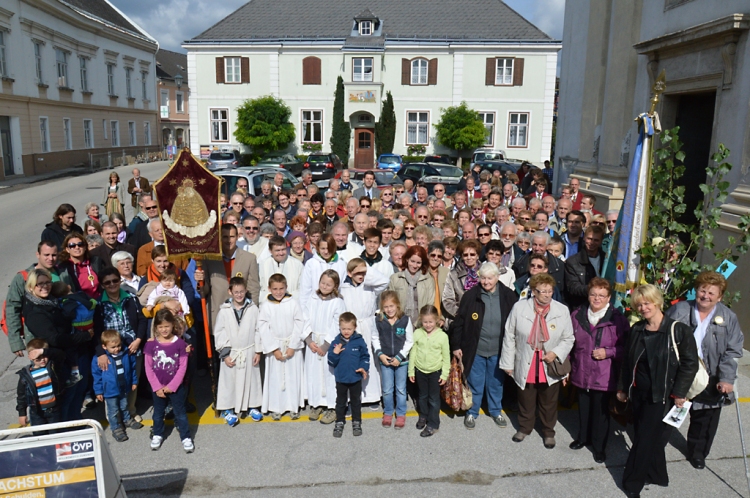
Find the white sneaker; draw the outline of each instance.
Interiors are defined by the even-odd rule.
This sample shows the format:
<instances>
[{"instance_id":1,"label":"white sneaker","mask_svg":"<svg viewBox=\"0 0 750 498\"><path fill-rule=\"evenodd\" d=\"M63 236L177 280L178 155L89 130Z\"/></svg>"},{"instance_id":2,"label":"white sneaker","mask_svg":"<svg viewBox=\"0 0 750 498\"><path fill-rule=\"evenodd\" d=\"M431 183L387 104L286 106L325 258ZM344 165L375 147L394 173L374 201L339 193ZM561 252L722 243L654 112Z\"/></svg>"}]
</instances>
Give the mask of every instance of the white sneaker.
<instances>
[{"instance_id":1,"label":"white sneaker","mask_svg":"<svg viewBox=\"0 0 750 498\"><path fill-rule=\"evenodd\" d=\"M182 440L183 449L184 449L186 453L191 453L195 450L194 445L192 439L188 438L186 438Z\"/></svg>"},{"instance_id":2,"label":"white sneaker","mask_svg":"<svg viewBox=\"0 0 750 498\"><path fill-rule=\"evenodd\" d=\"M152 435L151 444L150 442L151 449L155 451L160 449L161 446L163 441L163 437L161 436L154 435L153 437Z\"/></svg>"}]
</instances>

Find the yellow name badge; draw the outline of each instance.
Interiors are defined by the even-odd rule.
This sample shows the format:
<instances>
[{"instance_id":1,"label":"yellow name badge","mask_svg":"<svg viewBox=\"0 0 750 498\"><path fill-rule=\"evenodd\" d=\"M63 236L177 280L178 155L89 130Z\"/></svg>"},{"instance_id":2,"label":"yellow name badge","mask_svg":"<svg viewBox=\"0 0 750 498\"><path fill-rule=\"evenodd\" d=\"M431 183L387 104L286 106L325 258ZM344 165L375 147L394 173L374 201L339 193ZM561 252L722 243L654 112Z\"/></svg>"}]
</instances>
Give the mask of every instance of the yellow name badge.
<instances>
[{"instance_id":1,"label":"yellow name badge","mask_svg":"<svg viewBox=\"0 0 750 498\"><path fill-rule=\"evenodd\" d=\"M237 272L235 276L238 277L242 278L243 276L242 272Z\"/></svg>"},{"instance_id":2,"label":"yellow name badge","mask_svg":"<svg viewBox=\"0 0 750 498\"><path fill-rule=\"evenodd\" d=\"M478 313L473 313L472 315L472 319L474 320L478 320L479 316Z\"/></svg>"}]
</instances>

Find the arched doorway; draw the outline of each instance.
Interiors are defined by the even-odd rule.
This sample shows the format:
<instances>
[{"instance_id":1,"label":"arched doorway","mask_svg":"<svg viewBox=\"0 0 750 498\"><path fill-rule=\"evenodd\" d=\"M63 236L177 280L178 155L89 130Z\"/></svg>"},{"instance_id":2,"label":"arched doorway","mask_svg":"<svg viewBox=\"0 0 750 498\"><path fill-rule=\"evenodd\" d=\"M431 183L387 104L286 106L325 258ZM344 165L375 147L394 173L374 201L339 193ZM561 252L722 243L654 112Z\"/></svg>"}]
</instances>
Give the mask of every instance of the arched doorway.
<instances>
[{"instance_id":1,"label":"arched doorway","mask_svg":"<svg viewBox=\"0 0 750 498\"><path fill-rule=\"evenodd\" d=\"M171 144L171 140L172 134L171 130L168 128L163 128L162 133L162 138L163 136L162 142L163 146L167 146Z\"/></svg>"},{"instance_id":2,"label":"arched doorway","mask_svg":"<svg viewBox=\"0 0 750 498\"><path fill-rule=\"evenodd\" d=\"M374 134L372 129L364 128L355 128L354 133L354 146L355 152L354 156L355 168L366 169L371 169L374 165Z\"/></svg>"}]
</instances>

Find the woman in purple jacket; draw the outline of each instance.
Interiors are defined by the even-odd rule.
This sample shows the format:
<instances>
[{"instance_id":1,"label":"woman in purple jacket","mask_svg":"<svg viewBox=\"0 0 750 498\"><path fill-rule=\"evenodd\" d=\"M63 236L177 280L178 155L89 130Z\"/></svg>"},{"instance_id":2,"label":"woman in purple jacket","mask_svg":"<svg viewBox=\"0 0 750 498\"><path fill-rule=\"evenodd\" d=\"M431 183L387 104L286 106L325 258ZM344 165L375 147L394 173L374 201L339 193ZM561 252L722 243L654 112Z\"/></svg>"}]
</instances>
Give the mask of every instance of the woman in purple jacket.
<instances>
[{"instance_id":1,"label":"woman in purple jacket","mask_svg":"<svg viewBox=\"0 0 750 498\"><path fill-rule=\"evenodd\" d=\"M616 390L620 363L625 353L626 339L630 329L628 322L622 313L610 305L611 285L607 280L595 276L588 284L588 305L580 307L571 314L575 338L575 344L571 354L571 383L579 389L579 435L570 445L571 449L578 450L589 444L593 447L594 459L597 463L603 463L606 458L605 452L609 430L609 398Z\"/></svg>"}]
</instances>

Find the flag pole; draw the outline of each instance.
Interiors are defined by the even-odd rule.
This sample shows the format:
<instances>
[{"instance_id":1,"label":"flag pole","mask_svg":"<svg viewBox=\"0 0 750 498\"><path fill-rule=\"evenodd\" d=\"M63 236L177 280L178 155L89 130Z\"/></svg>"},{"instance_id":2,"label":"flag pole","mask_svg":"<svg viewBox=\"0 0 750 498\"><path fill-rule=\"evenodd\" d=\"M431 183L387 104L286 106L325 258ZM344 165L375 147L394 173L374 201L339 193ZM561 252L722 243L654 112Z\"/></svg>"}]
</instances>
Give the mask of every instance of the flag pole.
<instances>
[{"instance_id":1,"label":"flag pole","mask_svg":"<svg viewBox=\"0 0 750 498\"><path fill-rule=\"evenodd\" d=\"M205 280L197 281L198 290L201 295L201 308L203 320L204 332L204 336L206 347L206 352L208 360L211 381L211 385L214 414L217 419L219 413L216 408L217 404L217 384L215 376L213 350L209 325L209 319L207 311L207 306L206 299L202 292L202 290ZM197 270L203 271L202 259L196 255L195 260Z\"/></svg>"}]
</instances>

